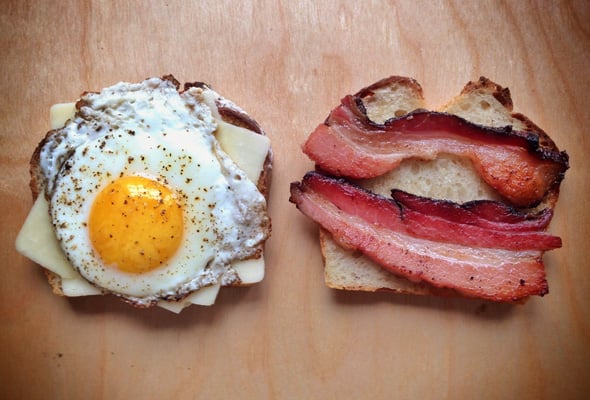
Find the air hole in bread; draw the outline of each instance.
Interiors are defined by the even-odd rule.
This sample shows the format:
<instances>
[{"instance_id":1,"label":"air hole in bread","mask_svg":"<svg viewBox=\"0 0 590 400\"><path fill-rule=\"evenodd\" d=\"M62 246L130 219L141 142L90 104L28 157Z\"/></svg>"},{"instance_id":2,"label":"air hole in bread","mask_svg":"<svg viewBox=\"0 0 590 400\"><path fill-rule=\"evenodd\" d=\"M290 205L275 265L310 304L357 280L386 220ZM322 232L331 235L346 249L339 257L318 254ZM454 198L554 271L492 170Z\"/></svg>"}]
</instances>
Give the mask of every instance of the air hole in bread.
<instances>
[{"instance_id":1,"label":"air hole in bread","mask_svg":"<svg viewBox=\"0 0 590 400\"><path fill-rule=\"evenodd\" d=\"M412 173L417 174L420 170L420 165L415 163L413 163L410 165L410 169Z\"/></svg>"},{"instance_id":2,"label":"air hole in bread","mask_svg":"<svg viewBox=\"0 0 590 400\"><path fill-rule=\"evenodd\" d=\"M483 110L489 109L490 105L487 101L483 100L481 102L480 100L480 105Z\"/></svg>"}]
</instances>

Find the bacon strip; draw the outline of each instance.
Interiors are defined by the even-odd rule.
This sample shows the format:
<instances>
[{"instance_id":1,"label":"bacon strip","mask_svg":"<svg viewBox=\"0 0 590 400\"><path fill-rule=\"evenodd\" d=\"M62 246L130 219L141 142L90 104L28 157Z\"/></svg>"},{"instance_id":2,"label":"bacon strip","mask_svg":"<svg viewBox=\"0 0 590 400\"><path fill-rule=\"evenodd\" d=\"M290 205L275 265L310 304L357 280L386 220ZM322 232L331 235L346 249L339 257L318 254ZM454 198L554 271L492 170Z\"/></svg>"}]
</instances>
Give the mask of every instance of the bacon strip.
<instances>
[{"instance_id":1,"label":"bacon strip","mask_svg":"<svg viewBox=\"0 0 590 400\"><path fill-rule=\"evenodd\" d=\"M539 145L539 136L532 133L513 131L510 126L502 129L483 127L469 122L457 116L438 112L416 111L401 117L391 119L382 124L373 123L367 115L360 97L348 95L342 99L341 104L333 110L327 120L313 131L304 145L303 150L316 164L318 168L333 175L354 178L369 178L378 176L395 168L406 158L434 159L438 154L447 153L469 158L484 180L508 200L517 206L524 207L535 205L546 195L549 190L560 183L568 166L568 154Z\"/></svg>"},{"instance_id":2,"label":"bacon strip","mask_svg":"<svg viewBox=\"0 0 590 400\"><path fill-rule=\"evenodd\" d=\"M467 223L453 219L462 206L448 201L434 200L416 196L399 190L393 191L396 197L393 201L341 180L330 178L314 172L307 175L307 179L316 182L313 189L328 199L340 209L349 214L357 214L372 223L376 223L393 230L398 230L423 239L471 246L515 250L550 250L561 246L560 238L547 234L540 229L533 230L524 222L509 224L491 222L483 218L474 219L478 224ZM495 208L502 208L501 203L489 201L490 204L496 203ZM426 212L416 209L417 202ZM455 211L455 215L448 213L449 209Z\"/></svg>"},{"instance_id":3,"label":"bacon strip","mask_svg":"<svg viewBox=\"0 0 590 400\"><path fill-rule=\"evenodd\" d=\"M406 208L436 217L442 218L459 223L479 226L485 228L498 230L522 232L527 231L541 230L546 229L552 218L554 212L548 208L533 214L522 212L501 202L484 200L478 200L460 204L449 201L422 197L408 193L394 188L391 193L393 199Z\"/></svg>"},{"instance_id":4,"label":"bacon strip","mask_svg":"<svg viewBox=\"0 0 590 400\"><path fill-rule=\"evenodd\" d=\"M342 246L359 250L389 271L414 281L424 281L436 287L453 289L465 296L500 301L514 301L532 295L545 295L548 291L542 259L542 250L524 247L518 250L469 246L457 243L450 243L416 236L412 228L421 224L412 216L404 217L405 212L395 201L373 194L351 184L314 172L309 172L300 183L292 183L290 201L296 204L299 210L330 232ZM519 232L510 234L524 235Z\"/></svg>"}]
</instances>

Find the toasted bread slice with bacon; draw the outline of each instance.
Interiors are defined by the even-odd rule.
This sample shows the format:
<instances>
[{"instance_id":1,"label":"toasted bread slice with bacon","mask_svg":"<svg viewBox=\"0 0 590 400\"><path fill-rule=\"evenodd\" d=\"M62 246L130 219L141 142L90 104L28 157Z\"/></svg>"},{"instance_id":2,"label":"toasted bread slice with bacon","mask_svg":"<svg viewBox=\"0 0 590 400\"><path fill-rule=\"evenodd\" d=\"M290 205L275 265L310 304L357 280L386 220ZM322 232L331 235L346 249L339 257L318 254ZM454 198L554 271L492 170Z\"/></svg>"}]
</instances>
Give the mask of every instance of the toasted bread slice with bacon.
<instances>
[{"instance_id":1,"label":"toasted bread slice with bacon","mask_svg":"<svg viewBox=\"0 0 590 400\"><path fill-rule=\"evenodd\" d=\"M449 200L458 204L478 200L490 200L502 202L520 212L534 214L543 209L551 213L559 194L559 185L568 166L567 154L559 151L549 136L525 116L513 112L513 105L509 90L483 77L475 82L469 82L458 96L439 109L439 113L448 114L487 129L516 134L537 143L541 159L547 154L555 159L554 168L546 190L536 198L523 200L527 205L515 205L485 181L481 172L468 157L450 152L442 152L426 159L412 156L404 159L399 165L387 172L371 178L352 179L343 174L346 180L369 191L387 198L391 198L391 191L395 189L432 199ZM358 246L348 245L324 228L320 228L320 242L323 259L326 286L337 289L363 291L389 291L408 294L461 295L480 297L476 294L461 292L410 275L411 279L388 268L383 268L386 263L377 261ZM358 118L368 117L367 123L380 132L395 119L417 116L425 106L422 88L414 79L403 77L389 77L359 91L353 99L362 115ZM536 294L542 295L547 292L546 282L540 285ZM503 298L486 297L499 301L514 300L510 296ZM517 285L525 285L524 281L516 279ZM308 149L304 145L304 151L309 154Z\"/></svg>"}]
</instances>

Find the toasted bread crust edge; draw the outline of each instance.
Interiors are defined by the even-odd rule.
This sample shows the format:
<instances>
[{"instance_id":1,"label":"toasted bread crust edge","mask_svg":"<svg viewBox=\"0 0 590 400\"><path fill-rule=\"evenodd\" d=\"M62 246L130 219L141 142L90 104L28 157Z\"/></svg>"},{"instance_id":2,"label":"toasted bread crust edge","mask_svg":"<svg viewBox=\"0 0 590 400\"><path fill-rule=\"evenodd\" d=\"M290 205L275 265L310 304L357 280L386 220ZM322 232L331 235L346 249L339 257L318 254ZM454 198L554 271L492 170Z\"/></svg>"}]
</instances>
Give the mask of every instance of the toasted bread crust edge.
<instances>
[{"instance_id":1,"label":"toasted bread crust edge","mask_svg":"<svg viewBox=\"0 0 590 400\"><path fill-rule=\"evenodd\" d=\"M513 103L510 92L509 88L505 88L485 77L481 76L478 81L469 81L460 92L460 95L464 95L482 90L490 94L500 102L508 112L513 112Z\"/></svg>"},{"instance_id":2,"label":"toasted bread crust edge","mask_svg":"<svg viewBox=\"0 0 590 400\"><path fill-rule=\"evenodd\" d=\"M394 75L382 79L358 91L355 96L360 97L364 99L372 96L380 89L386 88L390 86L397 85L404 86L414 91L415 95L421 99L423 99L423 90L421 85L415 79L408 77Z\"/></svg>"}]
</instances>

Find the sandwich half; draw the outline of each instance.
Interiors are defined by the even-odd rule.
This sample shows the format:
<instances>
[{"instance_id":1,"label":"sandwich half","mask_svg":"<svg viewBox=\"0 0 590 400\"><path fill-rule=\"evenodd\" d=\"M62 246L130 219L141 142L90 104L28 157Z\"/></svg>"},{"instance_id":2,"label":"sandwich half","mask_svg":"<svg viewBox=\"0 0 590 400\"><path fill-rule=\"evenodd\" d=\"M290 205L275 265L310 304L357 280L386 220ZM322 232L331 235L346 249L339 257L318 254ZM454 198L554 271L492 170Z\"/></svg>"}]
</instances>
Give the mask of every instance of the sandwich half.
<instances>
[{"instance_id":1,"label":"sandwich half","mask_svg":"<svg viewBox=\"0 0 590 400\"><path fill-rule=\"evenodd\" d=\"M291 186L291 201L306 215L320 224L319 240L323 258L326 286L337 289L364 291L390 291L400 293L463 296L510 302L549 292L542 257L544 252L561 246L561 240L546 232L567 166L569 156L559 150L550 137L524 115L514 113L509 90L483 77L466 85L461 93L437 111L426 111L422 88L413 78L394 76L379 81L344 99L308 138L302 149L316 163L316 169Z\"/></svg>"},{"instance_id":2,"label":"sandwich half","mask_svg":"<svg viewBox=\"0 0 590 400\"><path fill-rule=\"evenodd\" d=\"M177 313L191 304L213 305L220 287L250 285L261 281L264 276L264 245L271 228L266 204L272 168L272 152L269 140L258 123L242 109L203 83L186 83L183 88L171 74L160 78L150 78L138 83L121 82L98 92L86 92L74 103L58 104L51 108L51 129L33 152L30 164L30 186L35 203L17 238L17 250L42 266L55 294L72 297L110 293L137 307L159 306Z\"/></svg>"}]
</instances>

